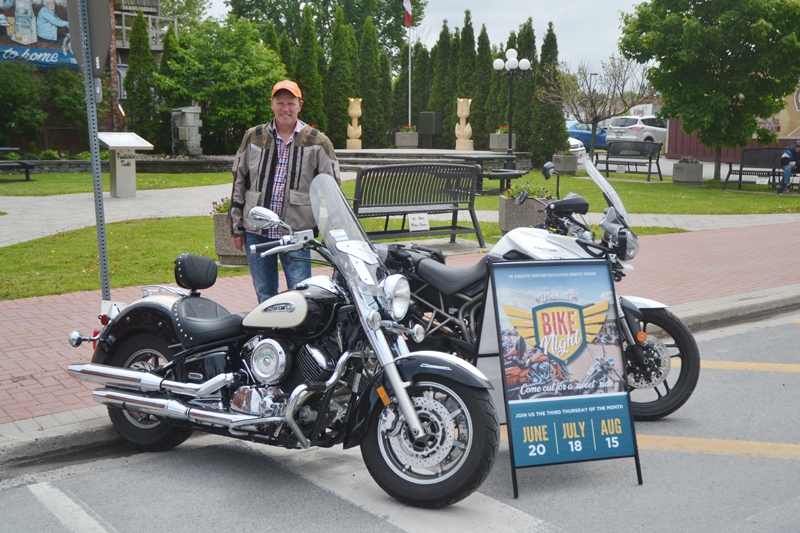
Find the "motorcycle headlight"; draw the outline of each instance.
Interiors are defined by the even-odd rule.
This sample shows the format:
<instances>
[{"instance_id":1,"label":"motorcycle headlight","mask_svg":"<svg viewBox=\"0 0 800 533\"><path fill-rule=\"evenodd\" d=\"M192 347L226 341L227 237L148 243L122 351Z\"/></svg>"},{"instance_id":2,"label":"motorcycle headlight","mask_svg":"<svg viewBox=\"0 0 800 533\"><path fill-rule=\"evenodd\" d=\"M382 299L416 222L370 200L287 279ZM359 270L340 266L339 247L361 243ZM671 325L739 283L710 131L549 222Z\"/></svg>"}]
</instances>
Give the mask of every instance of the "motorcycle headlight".
<instances>
[{"instance_id":1,"label":"motorcycle headlight","mask_svg":"<svg viewBox=\"0 0 800 533\"><path fill-rule=\"evenodd\" d=\"M617 238L617 252L620 258L626 261L632 260L637 254L639 250L638 239L632 231L622 228L619 232Z\"/></svg>"},{"instance_id":2,"label":"motorcycle headlight","mask_svg":"<svg viewBox=\"0 0 800 533\"><path fill-rule=\"evenodd\" d=\"M409 282L402 274L393 274L384 279L382 283L382 287L385 298L386 308L397 322L404 317L409 307L411 294Z\"/></svg>"}]
</instances>

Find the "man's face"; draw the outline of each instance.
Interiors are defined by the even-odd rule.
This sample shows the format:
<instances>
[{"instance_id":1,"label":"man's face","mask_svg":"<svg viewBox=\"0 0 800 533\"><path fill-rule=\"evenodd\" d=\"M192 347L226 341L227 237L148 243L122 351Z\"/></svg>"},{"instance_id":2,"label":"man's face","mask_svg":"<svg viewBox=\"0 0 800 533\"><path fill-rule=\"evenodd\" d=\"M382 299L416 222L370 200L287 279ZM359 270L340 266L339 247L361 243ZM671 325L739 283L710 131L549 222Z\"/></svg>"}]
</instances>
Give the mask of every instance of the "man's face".
<instances>
[{"instance_id":1,"label":"man's face","mask_svg":"<svg viewBox=\"0 0 800 533\"><path fill-rule=\"evenodd\" d=\"M303 103L301 99L296 97L286 90L281 90L272 97L271 102L271 106L275 116L276 124L280 126L293 127L295 124Z\"/></svg>"}]
</instances>

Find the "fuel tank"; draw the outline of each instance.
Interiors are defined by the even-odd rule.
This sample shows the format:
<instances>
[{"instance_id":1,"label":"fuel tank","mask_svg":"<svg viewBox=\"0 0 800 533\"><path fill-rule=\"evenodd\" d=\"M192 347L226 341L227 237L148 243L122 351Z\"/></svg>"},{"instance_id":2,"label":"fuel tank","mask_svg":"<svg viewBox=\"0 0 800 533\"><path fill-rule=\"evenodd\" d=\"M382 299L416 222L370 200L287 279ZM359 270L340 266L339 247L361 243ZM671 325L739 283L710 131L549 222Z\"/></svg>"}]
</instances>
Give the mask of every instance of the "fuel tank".
<instances>
[{"instance_id":1,"label":"fuel tank","mask_svg":"<svg viewBox=\"0 0 800 533\"><path fill-rule=\"evenodd\" d=\"M520 227L512 230L502 237L488 255L503 258L509 252L520 252L534 259L540 260L555 259L574 259L591 257L577 242L576 237L556 235L546 230L533 228L524 228Z\"/></svg>"},{"instance_id":2,"label":"fuel tank","mask_svg":"<svg viewBox=\"0 0 800 533\"><path fill-rule=\"evenodd\" d=\"M338 292L330 279L322 277L328 282L313 282L314 278L304 281L293 290L283 292L263 302L249 313L244 319L242 325L248 329L261 331L268 330L274 330L276 335L293 335L314 336L322 333L334 318L335 305L344 301L343 296Z\"/></svg>"}]
</instances>

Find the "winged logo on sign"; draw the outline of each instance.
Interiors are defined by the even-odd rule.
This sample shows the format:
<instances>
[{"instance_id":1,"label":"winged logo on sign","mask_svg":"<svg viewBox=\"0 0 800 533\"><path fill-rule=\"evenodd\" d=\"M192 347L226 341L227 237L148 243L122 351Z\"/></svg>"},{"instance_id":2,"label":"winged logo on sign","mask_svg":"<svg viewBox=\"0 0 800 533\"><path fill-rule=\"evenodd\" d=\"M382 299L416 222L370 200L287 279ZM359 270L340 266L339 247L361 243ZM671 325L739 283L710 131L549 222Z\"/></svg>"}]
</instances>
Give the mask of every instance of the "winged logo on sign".
<instances>
[{"instance_id":1,"label":"winged logo on sign","mask_svg":"<svg viewBox=\"0 0 800 533\"><path fill-rule=\"evenodd\" d=\"M526 342L541 349L544 353L566 364L582 351L586 343L594 340L602 328L608 313L609 301L604 301L586 306L564 302L552 302L535 307L530 311L505 305L502 306L511 324Z\"/></svg>"}]
</instances>

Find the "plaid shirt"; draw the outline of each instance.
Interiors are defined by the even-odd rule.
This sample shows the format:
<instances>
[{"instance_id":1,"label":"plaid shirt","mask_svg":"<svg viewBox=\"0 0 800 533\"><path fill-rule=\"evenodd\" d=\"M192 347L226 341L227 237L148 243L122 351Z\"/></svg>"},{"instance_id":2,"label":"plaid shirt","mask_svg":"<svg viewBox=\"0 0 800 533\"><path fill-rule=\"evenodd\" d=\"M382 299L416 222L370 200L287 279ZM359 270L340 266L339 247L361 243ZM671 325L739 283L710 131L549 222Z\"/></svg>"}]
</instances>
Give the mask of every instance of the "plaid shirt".
<instances>
[{"instance_id":1,"label":"plaid shirt","mask_svg":"<svg viewBox=\"0 0 800 533\"><path fill-rule=\"evenodd\" d=\"M269 203L269 209L281 217L286 192L285 191L286 179L288 168L288 162L290 151L290 146L293 142L295 134L301 131L306 124L298 119L293 132L288 141L284 142L277 132L274 119L269 125L273 135L276 140L277 154L277 160L275 172L273 179L272 196ZM277 239L285 234L284 230L277 228L272 228L266 233L266 237L272 239Z\"/></svg>"}]
</instances>

